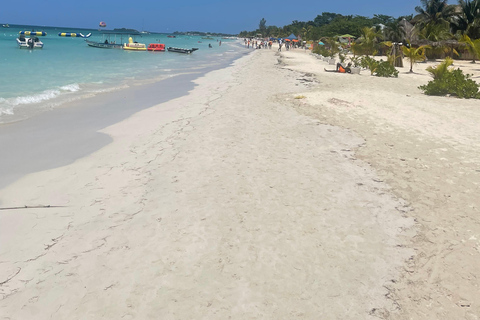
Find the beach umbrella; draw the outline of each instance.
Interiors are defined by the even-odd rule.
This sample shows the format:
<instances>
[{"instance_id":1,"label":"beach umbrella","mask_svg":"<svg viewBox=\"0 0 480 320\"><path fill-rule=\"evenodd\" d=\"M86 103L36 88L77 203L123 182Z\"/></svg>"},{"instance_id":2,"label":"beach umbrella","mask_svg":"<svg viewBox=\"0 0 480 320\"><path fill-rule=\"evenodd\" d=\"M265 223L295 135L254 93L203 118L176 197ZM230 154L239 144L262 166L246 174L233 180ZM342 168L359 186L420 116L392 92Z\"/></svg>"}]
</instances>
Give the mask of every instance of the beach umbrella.
<instances>
[{"instance_id":1,"label":"beach umbrella","mask_svg":"<svg viewBox=\"0 0 480 320\"><path fill-rule=\"evenodd\" d=\"M102 21L99 23L99 27L106 27L106 23L103 21Z\"/></svg>"},{"instance_id":2,"label":"beach umbrella","mask_svg":"<svg viewBox=\"0 0 480 320\"><path fill-rule=\"evenodd\" d=\"M324 43L320 41L320 42L317 43L320 45L324 45Z\"/></svg>"},{"instance_id":3,"label":"beach umbrella","mask_svg":"<svg viewBox=\"0 0 480 320\"><path fill-rule=\"evenodd\" d=\"M295 39L291 41L295 42L298 42L300 40Z\"/></svg>"},{"instance_id":4,"label":"beach umbrella","mask_svg":"<svg viewBox=\"0 0 480 320\"><path fill-rule=\"evenodd\" d=\"M285 41L289 41L287 42L292 41L290 39L286 38Z\"/></svg>"},{"instance_id":5,"label":"beach umbrella","mask_svg":"<svg viewBox=\"0 0 480 320\"><path fill-rule=\"evenodd\" d=\"M343 35L339 36L339 37L344 38L355 38L355 36L348 34Z\"/></svg>"}]
</instances>

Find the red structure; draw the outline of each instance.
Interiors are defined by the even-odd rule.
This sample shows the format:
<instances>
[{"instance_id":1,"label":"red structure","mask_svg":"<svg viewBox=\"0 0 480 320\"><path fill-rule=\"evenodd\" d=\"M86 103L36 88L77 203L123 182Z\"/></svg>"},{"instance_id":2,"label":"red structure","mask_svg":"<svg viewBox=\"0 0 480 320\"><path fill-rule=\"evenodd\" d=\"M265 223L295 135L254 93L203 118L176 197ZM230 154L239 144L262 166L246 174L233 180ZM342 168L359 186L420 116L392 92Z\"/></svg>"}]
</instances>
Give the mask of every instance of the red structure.
<instances>
[{"instance_id":1,"label":"red structure","mask_svg":"<svg viewBox=\"0 0 480 320\"><path fill-rule=\"evenodd\" d=\"M165 51L165 44L152 43L151 45L150 43L147 49L149 51Z\"/></svg>"}]
</instances>

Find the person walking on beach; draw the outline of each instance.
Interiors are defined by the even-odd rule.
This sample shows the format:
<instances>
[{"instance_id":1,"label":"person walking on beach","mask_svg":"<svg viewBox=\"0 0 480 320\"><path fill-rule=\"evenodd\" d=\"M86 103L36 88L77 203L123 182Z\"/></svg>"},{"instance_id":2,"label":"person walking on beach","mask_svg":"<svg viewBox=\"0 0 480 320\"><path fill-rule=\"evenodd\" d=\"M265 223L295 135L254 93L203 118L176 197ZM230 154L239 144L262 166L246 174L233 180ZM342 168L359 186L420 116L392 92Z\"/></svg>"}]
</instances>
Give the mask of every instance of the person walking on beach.
<instances>
[{"instance_id":1,"label":"person walking on beach","mask_svg":"<svg viewBox=\"0 0 480 320\"><path fill-rule=\"evenodd\" d=\"M281 39L277 42L279 42L279 47L278 51L280 52L282 47L282 40Z\"/></svg>"}]
</instances>

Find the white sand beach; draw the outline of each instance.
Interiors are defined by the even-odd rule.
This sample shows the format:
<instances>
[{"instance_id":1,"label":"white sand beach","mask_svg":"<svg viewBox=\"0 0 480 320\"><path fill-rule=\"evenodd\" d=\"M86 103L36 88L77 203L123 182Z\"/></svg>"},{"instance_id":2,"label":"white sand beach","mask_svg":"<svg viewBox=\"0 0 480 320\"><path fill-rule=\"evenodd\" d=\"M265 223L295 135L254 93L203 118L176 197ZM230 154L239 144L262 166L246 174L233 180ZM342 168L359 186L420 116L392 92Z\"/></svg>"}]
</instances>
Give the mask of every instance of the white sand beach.
<instances>
[{"instance_id":1,"label":"white sand beach","mask_svg":"<svg viewBox=\"0 0 480 320\"><path fill-rule=\"evenodd\" d=\"M430 80L423 63L415 66L413 75L404 67L398 79L323 72L328 65L302 49L279 53L274 49L254 51L223 70L216 70L195 81L196 86L189 94L157 105L101 130L113 140L101 149L66 166L29 174L0 191L0 319L479 319L480 209L480 105L479 101L425 96L416 88ZM480 68L467 62L457 63L479 80ZM3 209L28 206L33 208Z\"/></svg>"}]
</instances>

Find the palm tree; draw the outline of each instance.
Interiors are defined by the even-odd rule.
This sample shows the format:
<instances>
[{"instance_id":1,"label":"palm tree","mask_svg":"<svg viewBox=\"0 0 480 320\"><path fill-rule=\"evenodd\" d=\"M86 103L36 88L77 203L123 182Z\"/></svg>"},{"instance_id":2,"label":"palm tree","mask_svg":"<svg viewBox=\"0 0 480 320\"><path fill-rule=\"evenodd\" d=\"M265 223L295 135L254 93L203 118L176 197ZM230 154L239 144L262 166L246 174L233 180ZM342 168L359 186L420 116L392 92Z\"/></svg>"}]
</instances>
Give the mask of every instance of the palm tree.
<instances>
[{"instance_id":1,"label":"palm tree","mask_svg":"<svg viewBox=\"0 0 480 320\"><path fill-rule=\"evenodd\" d=\"M409 43L409 46L403 46L402 48L405 56L410 62L410 73L413 73L413 64L417 62L423 61L426 59L425 55L425 51L429 46L424 45L417 48L412 47Z\"/></svg>"},{"instance_id":2,"label":"palm tree","mask_svg":"<svg viewBox=\"0 0 480 320\"><path fill-rule=\"evenodd\" d=\"M468 51L472 54L473 58L472 64L473 63L475 63L475 59L480 57L480 39L472 40L468 35L464 34L459 41L460 42L465 44Z\"/></svg>"},{"instance_id":3,"label":"palm tree","mask_svg":"<svg viewBox=\"0 0 480 320\"><path fill-rule=\"evenodd\" d=\"M422 6L415 7L415 9L419 14L420 21L421 25L424 25L433 22L434 24L448 22L450 18L454 15L455 11L454 6L447 5L447 0L421 0Z\"/></svg>"},{"instance_id":4,"label":"palm tree","mask_svg":"<svg viewBox=\"0 0 480 320\"><path fill-rule=\"evenodd\" d=\"M426 52L429 58L434 59L440 57L443 52L448 55L452 53L458 55L458 53L453 49L446 45L446 41L454 38L449 29L448 24L444 23L434 23L433 21L424 25L422 29L418 33L419 38L427 41L430 46Z\"/></svg>"},{"instance_id":5,"label":"palm tree","mask_svg":"<svg viewBox=\"0 0 480 320\"><path fill-rule=\"evenodd\" d=\"M322 39L325 44L325 47L329 48L327 49L330 57L333 58L336 54L340 52L339 43L338 43L336 38L335 37L331 37L329 38L327 37Z\"/></svg>"},{"instance_id":6,"label":"palm tree","mask_svg":"<svg viewBox=\"0 0 480 320\"><path fill-rule=\"evenodd\" d=\"M262 18L259 23L259 30L263 37L267 36L266 35L266 20L263 18Z\"/></svg>"},{"instance_id":7,"label":"palm tree","mask_svg":"<svg viewBox=\"0 0 480 320\"><path fill-rule=\"evenodd\" d=\"M453 33L459 32L461 35L466 34L471 38L480 38L480 0L459 0L459 4L461 11L456 15L452 18L451 25Z\"/></svg>"},{"instance_id":8,"label":"palm tree","mask_svg":"<svg viewBox=\"0 0 480 320\"><path fill-rule=\"evenodd\" d=\"M313 30L313 26L310 25L308 26L303 27L301 31L303 39L304 40L310 40L310 38L309 36L312 30Z\"/></svg>"},{"instance_id":9,"label":"palm tree","mask_svg":"<svg viewBox=\"0 0 480 320\"><path fill-rule=\"evenodd\" d=\"M376 46L378 42L378 38L381 36L379 32L376 31L375 27L370 28L366 27L365 27L361 29L361 36L358 40L358 42L356 45L357 49L360 48L360 52L361 51L366 55L374 55L376 51Z\"/></svg>"},{"instance_id":10,"label":"palm tree","mask_svg":"<svg viewBox=\"0 0 480 320\"><path fill-rule=\"evenodd\" d=\"M401 44L399 43L403 42L406 36L406 32L404 26L397 20L386 25L383 31L385 40L390 40L383 43L391 48L390 55L392 60L392 64L396 67L403 67L403 57L402 52L400 48Z\"/></svg>"},{"instance_id":11,"label":"palm tree","mask_svg":"<svg viewBox=\"0 0 480 320\"><path fill-rule=\"evenodd\" d=\"M406 34L406 32L403 26L398 21L387 23L383 31L385 40L388 40L394 42L400 42L404 41Z\"/></svg>"}]
</instances>

